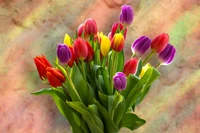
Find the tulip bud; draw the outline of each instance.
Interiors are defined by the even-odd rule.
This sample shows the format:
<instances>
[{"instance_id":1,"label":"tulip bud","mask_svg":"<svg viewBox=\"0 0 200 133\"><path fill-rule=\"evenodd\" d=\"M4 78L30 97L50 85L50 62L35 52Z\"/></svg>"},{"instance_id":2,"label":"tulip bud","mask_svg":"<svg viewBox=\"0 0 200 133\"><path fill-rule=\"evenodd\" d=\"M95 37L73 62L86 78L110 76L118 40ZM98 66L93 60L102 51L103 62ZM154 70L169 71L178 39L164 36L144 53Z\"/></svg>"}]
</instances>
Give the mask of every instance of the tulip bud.
<instances>
[{"instance_id":1,"label":"tulip bud","mask_svg":"<svg viewBox=\"0 0 200 133\"><path fill-rule=\"evenodd\" d=\"M71 54L72 55L70 59L67 64L68 64L69 67L72 67L74 63L74 61L76 61L75 55L74 54L73 47L69 47Z\"/></svg>"},{"instance_id":2,"label":"tulip bud","mask_svg":"<svg viewBox=\"0 0 200 133\"><path fill-rule=\"evenodd\" d=\"M114 23L112 27L111 32L110 38L112 39L116 32L117 33L118 33L122 31L123 29L124 31L123 32L124 38L126 38L127 28L124 29L124 26L119 22L115 23ZM120 31L117 31L118 30Z\"/></svg>"},{"instance_id":3,"label":"tulip bud","mask_svg":"<svg viewBox=\"0 0 200 133\"><path fill-rule=\"evenodd\" d=\"M77 38L74 42L74 54L76 58L77 59L81 60L85 60L87 58L88 54L88 50L85 40L81 38Z\"/></svg>"},{"instance_id":4,"label":"tulip bud","mask_svg":"<svg viewBox=\"0 0 200 133\"><path fill-rule=\"evenodd\" d=\"M126 83L126 78L124 74L125 73L119 72L118 72L114 75L113 80L113 81L115 89L120 90L118 91L123 90L126 88L127 81Z\"/></svg>"},{"instance_id":5,"label":"tulip bud","mask_svg":"<svg viewBox=\"0 0 200 133\"><path fill-rule=\"evenodd\" d=\"M68 47L72 46L71 41L71 39L69 35L67 34L65 34L64 41L64 45L65 43Z\"/></svg>"},{"instance_id":6,"label":"tulip bud","mask_svg":"<svg viewBox=\"0 0 200 133\"><path fill-rule=\"evenodd\" d=\"M156 51L158 53L162 52L165 48L167 46L169 39L169 38L168 34L163 33L159 35L152 40L151 45L151 49Z\"/></svg>"},{"instance_id":7,"label":"tulip bud","mask_svg":"<svg viewBox=\"0 0 200 133\"><path fill-rule=\"evenodd\" d=\"M61 44L58 44L57 49L57 56L60 62L63 63L68 63L68 61L69 61L71 57L71 53L69 47L67 45L63 44L59 43Z\"/></svg>"},{"instance_id":8,"label":"tulip bud","mask_svg":"<svg viewBox=\"0 0 200 133\"><path fill-rule=\"evenodd\" d=\"M50 67L49 66L46 70L47 79L48 79L50 85L54 87L57 87L62 85L62 84L65 80L65 78L61 71L57 69Z\"/></svg>"},{"instance_id":9,"label":"tulip bud","mask_svg":"<svg viewBox=\"0 0 200 133\"><path fill-rule=\"evenodd\" d=\"M124 66L123 72L126 76L127 78L129 74L135 74L137 68L138 60L136 58L132 58L126 62Z\"/></svg>"},{"instance_id":10,"label":"tulip bud","mask_svg":"<svg viewBox=\"0 0 200 133\"><path fill-rule=\"evenodd\" d=\"M47 78L46 72L46 68L49 67L53 67L51 65L44 55L40 56L36 56L34 59L35 64L38 71L38 73L40 77L42 80Z\"/></svg>"},{"instance_id":11,"label":"tulip bud","mask_svg":"<svg viewBox=\"0 0 200 133\"><path fill-rule=\"evenodd\" d=\"M93 60L94 56L94 51L90 44L87 42L86 41L86 45L88 49L88 53L87 58L83 61L88 62L89 62Z\"/></svg>"},{"instance_id":12,"label":"tulip bud","mask_svg":"<svg viewBox=\"0 0 200 133\"><path fill-rule=\"evenodd\" d=\"M131 6L129 5L122 5L121 9L120 18L120 22L125 25L127 26L131 24L133 20L133 10Z\"/></svg>"},{"instance_id":13,"label":"tulip bud","mask_svg":"<svg viewBox=\"0 0 200 133\"><path fill-rule=\"evenodd\" d=\"M109 50L110 52L110 47L111 43L109 38L107 36L103 35L101 38L101 42L100 46L101 54L105 57L107 57Z\"/></svg>"},{"instance_id":14,"label":"tulip bud","mask_svg":"<svg viewBox=\"0 0 200 133\"><path fill-rule=\"evenodd\" d=\"M159 53L158 57L160 61L161 65L169 65L172 61L173 60L176 53L176 49L174 48L175 47L170 44L168 44L166 48L160 53Z\"/></svg>"},{"instance_id":15,"label":"tulip bud","mask_svg":"<svg viewBox=\"0 0 200 133\"><path fill-rule=\"evenodd\" d=\"M139 77L142 78L146 72L151 66L148 62L145 66L143 66L140 74Z\"/></svg>"},{"instance_id":16,"label":"tulip bud","mask_svg":"<svg viewBox=\"0 0 200 133\"><path fill-rule=\"evenodd\" d=\"M82 34L85 38L86 35L84 30L85 28L85 24L83 22L78 28L77 32L78 36L78 37L82 37Z\"/></svg>"},{"instance_id":17,"label":"tulip bud","mask_svg":"<svg viewBox=\"0 0 200 133\"><path fill-rule=\"evenodd\" d=\"M97 30L97 25L94 19L90 18L86 20L85 23L85 30L84 28L86 36L95 35L97 34L98 28Z\"/></svg>"},{"instance_id":18,"label":"tulip bud","mask_svg":"<svg viewBox=\"0 0 200 133\"><path fill-rule=\"evenodd\" d=\"M141 55L145 53L148 49L150 47L151 41L148 37L144 36L142 36L139 38L132 44L131 49L133 54L140 54Z\"/></svg>"},{"instance_id":19,"label":"tulip bud","mask_svg":"<svg viewBox=\"0 0 200 133\"><path fill-rule=\"evenodd\" d=\"M120 33L116 33L112 39L111 44L112 49L116 51L116 52L120 52L124 47L124 36Z\"/></svg>"}]
</instances>

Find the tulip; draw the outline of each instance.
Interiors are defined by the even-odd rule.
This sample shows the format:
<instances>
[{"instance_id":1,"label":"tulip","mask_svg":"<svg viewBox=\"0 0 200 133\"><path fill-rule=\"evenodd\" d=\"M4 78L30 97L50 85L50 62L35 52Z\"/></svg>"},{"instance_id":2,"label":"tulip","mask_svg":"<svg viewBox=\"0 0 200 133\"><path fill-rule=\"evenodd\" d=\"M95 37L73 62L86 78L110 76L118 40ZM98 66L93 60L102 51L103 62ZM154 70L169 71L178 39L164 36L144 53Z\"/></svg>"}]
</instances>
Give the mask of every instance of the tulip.
<instances>
[{"instance_id":1,"label":"tulip","mask_svg":"<svg viewBox=\"0 0 200 133\"><path fill-rule=\"evenodd\" d=\"M63 44L59 43L61 44L58 44L57 49L57 56L60 62L63 63L68 63L68 62L70 59L72 55L71 54L69 47L67 45Z\"/></svg>"},{"instance_id":2,"label":"tulip","mask_svg":"<svg viewBox=\"0 0 200 133\"><path fill-rule=\"evenodd\" d=\"M95 35L97 34L98 28L97 30L97 25L94 19L90 18L86 20L85 23L85 28L84 28L86 36Z\"/></svg>"},{"instance_id":3,"label":"tulip","mask_svg":"<svg viewBox=\"0 0 200 133\"><path fill-rule=\"evenodd\" d=\"M132 44L131 49L133 54L140 54L141 55L145 53L148 49L150 47L151 41L148 37L144 36L142 36L139 38Z\"/></svg>"},{"instance_id":4,"label":"tulip","mask_svg":"<svg viewBox=\"0 0 200 133\"><path fill-rule=\"evenodd\" d=\"M172 61L173 60L176 53L176 49L174 48L175 47L170 44L168 44L166 48L160 53L159 53L158 57L160 61L161 65L169 65Z\"/></svg>"},{"instance_id":5,"label":"tulip","mask_svg":"<svg viewBox=\"0 0 200 133\"><path fill-rule=\"evenodd\" d=\"M74 48L73 46L74 50L74 54L76 58L77 59L81 60L85 60L87 58L88 54L88 48L84 39L80 38L77 38L74 42Z\"/></svg>"},{"instance_id":6,"label":"tulip","mask_svg":"<svg viewBox=\"0 0 200 133\"><path fill-rule=\"evenodd\" d=\"M148 63L144 66L143 66L140 74L139 77L142 78L146 72L151 66L150 63Z\"/></svg>"},{"instance_id":7,"label":"tulip","mask_svg":"<svg viewBox=\"0 0 200 133\"><path fill-rule=\"evenodd\" d=\"M50 67L49 66L46 70L47 79L48 79L50 85L54 87L57 87L62 85L62 84L65 80L65 78L61 71L58 69Z\"/></svg>"},{"instance_id":8,"label":"tulip","mask_svg":"<svg viewBox=\"0 0 200 133\"><path fill-rule=\"evenodd\" d=\"M114 23L111 30L110 38L112 39L116 32L117 33L118 33L122 31L123 29L124 31L123 32L124 38L126 38L127 28L124 29L124 27L122 23L118 22L116 23ZM120 31L117 31L118 30Z\"/></svg>"},{"instance_id":9,"label":"tulip","mask_svg":"<svg viewBox=\"0 0 200 133\"><path fill-rule=\"evenodd\" d=\"M90 44L87 42L86 41L86 45L88 49L88 54L85 60L83 61L88 62L89 62L93 60L94 58L94 51Z\"/></svg>"},{"instance_id":10,"label":"tulip","mask_svg":"<svg viewBox=\"0 0 200 133\"><path fill-rule=\"evenodd\" d=\"M85 24L83 22L78 28L77 32L78 36L79 37L83 37L81 36L85 37L86 36L85 33L84 28L85 30Z\"/></svg>"},{"instance_id":11,"label":"tulip","mask_svg":"<svg viewBox=\"0 0 200 133\"><path fill-rule=\"evenodd\" d=\"M169 39L169 38L168 34L163 33L159 35L152 40L151 45L151 49L158 53L162 52L164 50L168 43Z\"/></svg>"},{"instance_id":12,"label":"tulip","mask_svg":"<svg viewBox=\"0 0 200 133\"><path fill-rule=\"evenodd\" d=\"M122 5L121 9L120 18L120 22L125 25L127 26L131 24L133 20L133 10L131 6L129 5Z\"/></svg>"},{"instance_id":13,"label":"tulip","mask_svg":"<svg viewBox=\"0 0 200 133\"><path fill-rule=\"evenodd\" d=\"M120 52L124 47L124 36L120 33L116 33L112 39L111 44L112 49L116 51L116 52Z\"/></svg>"},{"instance_id":14,"label":"tulip","mask_svg":"<svg viewBox=\"0 0 200 133\"><path fill-rule=\"evenodd\" d=\"M101 54L105 57L107 57L109 50L110 52L110 47L111 43L109 38L107 36L103 35L101 38L101 42L100 46Z\"/></svg>"},{"instance_id":15,"label":"tulip","mask_svg":"<svg viewBox=\"0 0 200 133\"><path fill-rule=\"evenodd\" d=\"M74 61L76 61L75 55L74 54L73 47L69 47L71 54L72 55L70 59L67 64L69 67L72 67L74 63Z\"/></svg>"},{"instance_id":16,"label":"tulip","mask_svg":"<svg viewBox=\"0 0 200 133\"><path fill-rule=\"evenodd\" d=\"M71 39L69 35L67 34L65 34L64 41L63 43L67 45L68 47L72 46L71 41Z\"/></svg>"},{"instance_id":17,"label":"tulip","mask_svg":"<svg viewBox=\"0 0 200 133\"><path fill-rule=\"evenodd\" d=\"M40 78L43 80L47 78L46 72L46 68L49 67L53 67L51 65L44 55L40 56L36 56L34 59L35 64L39 74Z\"/></svg>"},{"instance_id":18,"label":"tulip","mask_svg":"<svg viewBox=\"0 0 200 133\"><path fill-rule=\"evenodd\" d=\"M119 90L120 91L125 89L126 87L127 81L126 83L126 78L124 74L125 73L119 72L117 72L113 77L113 81L115 89Z\"/></svg>"},{"instance_id":19,"label":"tulip","mask_svg":"<svg viewBox=\"0 0 200 133\"><path fill-rule=\"evenodd\" d=\"M123 72L126 76L127 78L129 74L135 74L137 68L138 60L136 58L132 58L126 62L124 66Z\"/></svg>"}]
</instances>

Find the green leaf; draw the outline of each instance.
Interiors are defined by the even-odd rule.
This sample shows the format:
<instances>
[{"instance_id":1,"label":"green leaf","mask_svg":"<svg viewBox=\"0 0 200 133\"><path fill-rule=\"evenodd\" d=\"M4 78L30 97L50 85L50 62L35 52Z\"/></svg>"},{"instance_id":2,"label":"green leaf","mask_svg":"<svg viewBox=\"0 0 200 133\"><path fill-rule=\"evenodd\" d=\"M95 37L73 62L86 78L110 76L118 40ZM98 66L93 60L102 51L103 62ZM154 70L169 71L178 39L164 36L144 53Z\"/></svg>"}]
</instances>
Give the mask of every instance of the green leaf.
<instances>
[{"instance_id":1,"label":"green leaf","mask_svg":"<svg viewBox=\"0 0 200 133\"><path fill-rule=\"evenodd\" d=\"M115 133L119 132L119 130L115 124L114 123L108 112L99 102L95 100L96 101L94 101L97 106L99 111L101 114L102 115L105 128L105 132L108 133Z\"/></svg>"},{"instance_id":2,"label":"green leaf","mask_svg":"<svg viewBox=\"0 0 200 133\"><path fill-rule=\"evenodd\" d=\"M137 67L137 70L135 75L136 75L138 78L142 70L143 65L142 60L143 59L139 59Z\"/></svg>"},{"instance_id":3,"label":"green leaf","mask_svg":"<svg viewBox=\"0 0 200 133\"><path fill-rule=\"evenodd\" d=\"M83 103L79 102L67 102L67 104L81 114L83 118L86 122L91 132L99 133L103 133L104 132L100 129L102 125L97 125L95 124L99 124L99 120L101 119L96 120L98 119L96 117L94 121L93 117L90 112L87 111L87 109Z\"/></svg>"},{"instance_id":4,"label":"green leaf","mask_svg":"<svg viewBox=\"0 0 200 133\"><path fill-rule=\"evenodd\" d=\"M117 67L116 72L122 72L124 67L124 54L123 49L121 52L117 52L116 61L115 63L117 63Z\"/></svg>"},{"instance_id":5,"label":"green leaf","mask_svg":"<svg viewBox=\"0 0 200 133\"><path fill-rule=\"evenodd\" d=\"M140 118L136 115L132 113L126 113L124 116L122 122L123 120L122 127L130 128L128 129L132 130L137 129L138 128L146 123L146 121Z\"/></svg>"},{"instance_id":6,"label":"green leaf","mask_svg":"<svg viewBox=\"0 0 200 133\"><path fill-rule=\"evenodd\" d=\"M100 92L98 92L99 97L99 101L103 107L107 110L108 110L108 96Z\"/></svg>"}]
</instances>

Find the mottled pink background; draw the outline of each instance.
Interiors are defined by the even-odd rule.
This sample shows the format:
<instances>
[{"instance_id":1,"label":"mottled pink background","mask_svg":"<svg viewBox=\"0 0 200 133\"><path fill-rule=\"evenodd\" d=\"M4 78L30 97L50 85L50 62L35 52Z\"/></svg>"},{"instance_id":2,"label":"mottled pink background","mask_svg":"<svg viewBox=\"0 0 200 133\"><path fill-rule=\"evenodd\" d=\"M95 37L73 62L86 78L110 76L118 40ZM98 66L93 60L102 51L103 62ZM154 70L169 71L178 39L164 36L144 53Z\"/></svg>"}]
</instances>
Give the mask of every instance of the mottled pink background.
<instances>
[{"instance_id":1,"label":"mottled pink background","mask_svg":"<svg viewBox=\"0 0 200 133\"><path fill-rule=\"evenodd\" d=\"M162 67L158 70L163 74L153 86L143 103L136 108L136 114L147 120L146 124L133 133L200 133L200 50L200 0L56 0L0 0L0 92L0 133L70 133L70 128L66 120L61 116L52 100L50 96L34 96L29 93L46 86L40 80L33 62L33 59L36 55L43 54L50 60L55 59L55 49L58 43L63 42L64 33L68 33L72 36L80 23L84 22L86 18L93 17L96 21L100 31L103 31L106 35L109 31L114 21L118 21L121 4L129 4L134 8L135 16L133 24L129 28L125 48L128 58L131 54L130 45L136 38L142 35L146 35L152 38L163 32L170 34L170 42L177 48L177 54L173 63L167 67ZM129 132L125 129L120 132Z\"/></svg>"}]
</instances>

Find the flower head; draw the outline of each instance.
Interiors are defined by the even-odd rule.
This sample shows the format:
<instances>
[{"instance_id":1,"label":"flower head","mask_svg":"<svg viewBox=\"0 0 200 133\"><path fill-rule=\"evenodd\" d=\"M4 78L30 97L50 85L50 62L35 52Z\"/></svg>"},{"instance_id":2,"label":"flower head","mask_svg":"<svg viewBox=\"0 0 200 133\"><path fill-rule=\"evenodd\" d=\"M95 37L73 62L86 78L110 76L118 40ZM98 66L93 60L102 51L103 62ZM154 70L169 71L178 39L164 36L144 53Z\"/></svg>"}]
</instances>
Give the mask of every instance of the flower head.
<instances>
[{"instance_id":1,"label":"flower head","mask_svg":"<svg viewBox=\"0 0 200 133\"><path fill-rule=\"evenodd\" d=\"M63 43L67 45L68 47L72 46L71 41L71 39L69 35L67 34L65 34L64 41Z\"/></svg>"},{"instance_id":2,"label":"flower head","mask_svg":"<svg viewBox=\"0 0 200 133\"><path fill-rule=\"evenodd\" d=\"M148 62L145 66L143 66L140 74L139 77L142 78L146 72L151 66Z\"/></svg>"},{"instance_id":3,"label":"flower head","mask_svg":"<svg viewBox=\"0 0 200 133\"><path fill-rule=\"evenodd\" d=\"M57 87L62 85L62 84L65 80L65 78L61 71L55 68L49 67L46 69L47 80L48 79L50 85L54 87Z\"/></svg>"},{"instance_id":4,"label":"flower head","mask_svg":"<svg viewBox=\"0 0 200 133\"><path fill-rule=\"evenodd\" d=\"M126 62L124 66L123 73L128 77L129 74L134 74L136 72L138 61L138 59L134 58L132 58Z\"/></svg>"},{"instance_id":5,"label":"flower head","mask_svg":"<svg viewBox=\"0 0 200 133\"><path fill-rule=\"evenodd\" d=\"M119 22L113 24L111 29L111 33L108 34L110 34L109 37L111 41L112 39L116 33L118 33L122 31L123 29L123 34L125 39L126 38L127 28L125 28L123 24Z\"/></svg>"},{"instance_id":6,"label":"flower head","mask_svg":"<svg viewBox=\"0 0 200 133\"><path fill-rule=\"evenodd\" d=\"M145 53L148 49L150 47L151 41L148 37L144 36L142 36L139 38L132 44L131 49L134 55L135 54L140 54L141 55Z\"/></svg>"},{"instance_id":7,"label":"flower head","mask_svg":"<svg viewBox=\"0 0 200 133\"><path fill-rule=\"evenodd\" d=\"M63 44L59 43L61 44L58 44L57 49L57 54L58 58L61 63L68 63L68 61L69 61L71 57L71 53L69 47L67 45Z\"/></svg>"},{"instance_id":8,"label":"flower head","mask_svg":"<svg viewBox=\"0 0 200 133\"><path fill-rule=\"evenodd\" d=\"M87 42L86 41L86 45L88 49L88 54L85 60L83 61L88 62L89 62L93 60L94 58L94 51L91 45Z\"/></svg>"},{"instance_id":9,"label":"flower head","mask_svg":"<svg viewBox=\"0 0 200 133\"><path fill-rule=\"evenodd\" d=\"M83 22L78 28L77 32L78 36L79 37L83 37L81 36L85 37L86 35L84 30L85 28L85 24Z\"/></svg>"},{"instance_id":10,"label":"flower head","mask_svg":"<svg viewBox=\"0 0 200 133\"><path fill-rule=\"evenodd\" d=\"M85 25L84 29L86 36L95 35L96 35L98 30L97 25L94 19L90 18L85 21Z\"/></svg>"},{"instance_id":11,"label":"flower head","mask_svg":"<svg viewBox=\"0 0 200 133\"><path fill-rule=\"evenodd\" d=\"M87 58L88 54L88 48L86 44L85 40L79 37L80 38L77 38L74 42L74 48L73 46L74 50L74 54L77 59L81 60L85 60Z\"/></svg>"},{"instance_id":12,"label":"flower head","mask_svg":"<svg viewBox=\"0 0 200 133\"><path fill-rule=\"evenodd\" d=\"M46 73L46 68L49 67L53 67L51 65L44 55L40 56L36 56L34 59L35 64L38 71L39 75L42 80L47 78Z\"/></svg>"},{"instance_id":13,"label":"flower head","mask_svg":"<svg viewBox=\"0 0 200 133\"><path fill-rule=\"evenodd\" d=\"M119 72L118 72L114 75L113 80L113 81L115 89L120 90L124 90L126 87L126 83L127 85L126 80L126 78L124 74L125 73Z\"/></svg>"},{"instance_id":14,"label":"flower head","mask_svg":"<svg viewBox=\"0 0 200 133\"><path fill-rule=\"evenodd\" d=\"M72 55L70 59L67 64L69 67L72 67L74 63L74 61L76 61L75 55L74 54L73 47L69 47L71 54Z\"/></svg>"},{"instance_id":15,"label":"flower head","mask_svg":"<svg viewBox=\"0 0 200 133\"><path fill-rule=\"evenodd\" d=\"M151 49L156 51L158 53L162 52L164 50L168 43L169 39L169 38L168 34L164 33L163 33L159 35L152 40L151 45Z\"/></svg>"},{"instance_id":16,"label":"flower head","mask_svg":"<svg viewBox=\"0 0 200 133\"><path fill-rule=\"evenodd\" d=\"M159 53L158 57L162 65L169 65L173 60L176 53L176 50L173 45L169 44L168 44L166 48L160 53Z\"/></svg>"},{"instance_id":17,"label":"flower head","mask_svg":"<svg viewBox=\"0 0 200 133\"><path fill-rule=\"evenodd\" d=\"M117 52L121 52L119 51L123 50L124 46L124 35L123 37L122 33L116 33L112 39L111 44L112 49L116 51Z\"/></svg>"},{"instance_id":18,"label":"flower head","mask_svg":"<svg viewBox=\"0 0 200 133\"><path fill-rule=\"evenodd\" d=\"M107 36L103 35L102 37L101 35L101 42L100 46L101 54L105 57L107 57L109 50L110 52L110 47L111 43L109 38Z\"/></svg>"},{"instance_id":19,"label":"flower head","mask_svg":"<svg viewBox=\"0 0 200 133\"><path fill-rule=\"evenodd\" d=\"M125 25L127 26L131 24L133 20L133 16L134 18L133 14L133 10L131 6L129 5L122 5L121 9L120 18L120 22Z\"/></svg>"}]
</instances>

